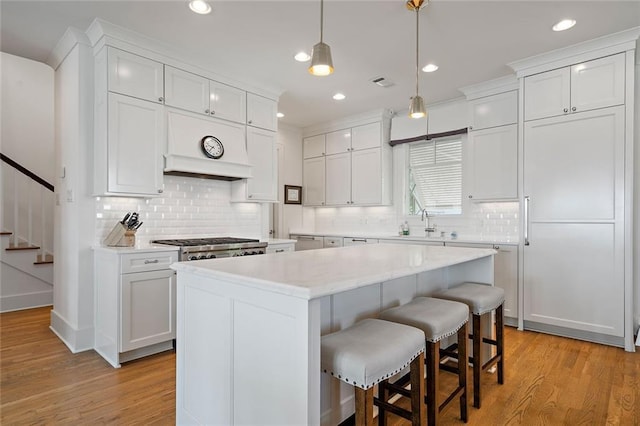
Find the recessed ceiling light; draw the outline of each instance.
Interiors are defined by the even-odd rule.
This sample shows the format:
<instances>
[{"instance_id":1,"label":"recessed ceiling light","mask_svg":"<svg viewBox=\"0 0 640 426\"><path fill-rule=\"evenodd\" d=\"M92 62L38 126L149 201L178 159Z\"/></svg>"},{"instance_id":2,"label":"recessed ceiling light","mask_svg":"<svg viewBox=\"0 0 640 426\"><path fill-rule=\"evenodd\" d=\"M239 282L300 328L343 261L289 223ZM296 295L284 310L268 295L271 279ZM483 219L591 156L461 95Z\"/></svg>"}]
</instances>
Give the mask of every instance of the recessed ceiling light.
<instances>
[{"instance_id":1,"label":"recessed ceiling light","mask_svg":"<svg viewBox=\"0 0 640 426\"><path fill-rule=\"evenodd\" d=\"M333 97L334 100L343 100L347 97L344 94L340 93L336 93Z\"/></svg>"},{"instance_id":2,"label":"recessed ceiling light","mask_svg":"<svg viewBox=\"0 0 640 426\"><path fill-rule=\"evenodd\" d=\"M563 19L554 25L552 28L555 31L563 31L572 28L576 23L576 21L572 19Z\"/></svg>"},{"instance_id":3,"label":"recessed ceiling light","mask_svg":"<svg viewBox=\"0 0 640 426\"><path fill-rule=\"evenodd\" d=\"M294 57L296 61L302 62L306 62L310 60L311 58L312 57L305 52L303 51L299 52L294 56Z\"/></svg>"},{"instance_id":4,"label":"recessed ceiling light","mask_svg":"<svg viewBox=\"0 0 640 426\"><path fill-rule=\"evenodd\" d=\"M437 65L433 64L427 64L426 66L422 68L422 71L427 73L436 71L439 67Z\"/></svg>"},{"instance_id":5,"label":"recessed ceiling light","mask_svg":"<svg viewBox=\"0 0 640 426\"><path fill-rule=\"evenodd\" d=\"M206 1L202 0L193 0L189 2L189 8L194 12L200 14L207 14L211 12L211 7Z\"/></svg>"},{"instance_id":6,"label":"recessed ceiling light","mask_svg":"<svg viewBox=\"0 0 640 426\"><path fill-rule=\"evenodd\" d=\"M278 118L283 118L285 115L283 113L279 112L276 114Z\"/></svg>"}]
</instances>

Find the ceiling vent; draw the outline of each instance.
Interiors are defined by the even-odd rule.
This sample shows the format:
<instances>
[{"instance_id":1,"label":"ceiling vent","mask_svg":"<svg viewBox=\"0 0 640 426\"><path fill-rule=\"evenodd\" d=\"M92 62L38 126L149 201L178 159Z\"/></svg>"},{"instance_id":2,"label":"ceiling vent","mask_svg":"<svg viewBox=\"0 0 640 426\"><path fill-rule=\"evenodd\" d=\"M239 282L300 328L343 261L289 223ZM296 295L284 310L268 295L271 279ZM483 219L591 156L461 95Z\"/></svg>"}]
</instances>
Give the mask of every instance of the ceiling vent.
<instances>
[{"instance_id":1,"label":"ceiling vent","mask_svg":"<svg viewBox=\"0 0 640 426\"><path fill-rule=\"evenodd\" d=\"M388 80L383 77L377 77L371 80L371 81L375 84L381 87L386 88L393 86L395 83L392 82Z\"/></svg>"}]
</instances>

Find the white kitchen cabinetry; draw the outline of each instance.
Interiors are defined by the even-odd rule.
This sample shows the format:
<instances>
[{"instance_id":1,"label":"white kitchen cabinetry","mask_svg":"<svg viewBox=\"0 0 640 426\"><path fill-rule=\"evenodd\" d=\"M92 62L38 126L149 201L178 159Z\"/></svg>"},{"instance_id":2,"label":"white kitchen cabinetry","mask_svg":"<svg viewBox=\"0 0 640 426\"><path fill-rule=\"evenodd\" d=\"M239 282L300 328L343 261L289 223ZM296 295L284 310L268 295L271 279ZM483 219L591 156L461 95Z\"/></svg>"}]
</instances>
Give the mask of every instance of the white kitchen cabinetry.
<instances>
[{"instance_id":1,"label":"white kitchen cabinetry","mask_svg":"<svg viewBox=\"0 0 640 426\"><path fill-rule=\"evenodd\" d=\"M147 251L141 250L100 248L94 251L95 269L95 350L114 367L119 367L120 363L173 348L173 339L175 339L176 279L175 271L168 269L170 265L178 260L177 251Z\"/></svg>"},{"instance_id":2,"label":"white kitchen cabinetry","mask_svg":"<svg viewBox=\"0 0 640 426\"><path fill-rule=\"evenodd\" d=\"M326 135L322 134L318 135L309 137L303 139L303 159L307 159L321 157L325 155L325 145Z\"/></svg>"},{"instance_id":3,"label":"white kitchen cabinetry","mask_svg":"<svg viewBox=\"0 0 640 426\"><path fill-rule=\"evenodd\" d=\"M277 242L275 243L269 242L266 251L267 254L276 253L281 253L286 252L295 251L295 242Z\"/></svg>"},{"instance_id":4,"label":"white kitchen cabinetry","mask_svg":"<svg viewBox=\"0 0 640 426\"><path fill-rule=\"evenodd\" d=\"M273 202L277 202L277 162L276 133L258 128L247 127L247 151L249 163L252 165L252 171L253 177L242 180L237 180L232 182L232 201Z\"/></svg>"},{"instance_id":5,"label":"white kitchen cabinetry","mask_svg":"<svg viewBox=\"0 0 640 426\"><path fill-rule=\"evenodd\" d=\"M584 62L567 67L557 69L526 77L524 81L524 115L525 121L586 111L594 109L624 104L625 100L625 53L615 55Z\"/></svg>"},{"instance_id":6,"label":"white kitchen cabinetry","mask_svg":"<svg viewBox=\"0 0 640 426\"><path fill-rule=\"evenodd\" d=\"M518 110L517 106L518 100L518 91L507 92L475 99L469 101L468 105L469 117L469 130L480 130L499 126L503 126L517 123L518 115Z\"/></svg>"},{"instance_id":7,"label":"white kitchen cabinetry","mask_svg":"<svg viewBox=\"0 0 640 426\"><path fill-rule=\"evenodd\" d=\"M468 198L475 201L515 200L518 194L517 190L518 130L517 123L512 125L493 127L468 133L468 155L469 161L467 167L469 190Z\"/></svg>"},{"instance_id":8,"label":"white kitchen cabinetry","mask_svg":"<svg viewBox=\"0 0 640 426\"><path fill-rule=\"evenodd\" d=\"M374 238L364 238L348 237L344 237L343 240L343 246L348 246L364 244L376 244L380 241L379 240Z\"/></svg>"},{"instance_id":9,"label":"white kitchen cabinetry","mask_svg":"<svg viewBox=\"0 0 640 426\"><path fill-rule=\"evenodd\" d=\"M505 300L503 308L506 325L517 326L518 314L518 247L514 245L462 243L452 242L447 241L444 246L459 247L482 248L492 248L498 252L494 257L494 286L504 289L505 295Z\"/></svg>"},{"instance_id":10,"label":"white kitchen cabinetry","mask_svg":"<svg viewBox=\"0 0 640 426\"><path fill-rule=\"evenodd\" d=\"M303 162L303 202L305 206L321 206L325 205L325 157L318 157L314 158L306 159Z\"/></svg>"},{"instance_id":11,"label":"white kitchen cabinetry","mask_svg":"<svg viewBox=\"0 0 640 426\"><path fill-rule=\"evenodd\" d=\"M295 246L295 250L298 251L316 249L320 249L324 247L324 237L322 236L307 235L301 234L291 234L289 238L296 240Z\"/></svg>"},{"instance_id":12,"label":"white kitchen cabinetry","mask_svg":"<svg viewBox=\"0 0 640 426\"><path fill-rule=\"evenodd\" d=\"M247 125L273 131L277 131L277 102L271 99L267 98L251 93L247 93L247 116L246 114Z\"/></svg>"},{"instance_id":13,"label":"white kitchen cabinetry","mask_svg":"<svg viewBox=\"0 0 640 426\"><path fill-rule=\"evenodd\" d=\"M245 123L246 117L246 92L231 86L214 81L198 75L165 65L165 104L171 106L222 119L241 123Z\"/></svg>"},{"instance_id":14,"label":"white kitchen cabinetry","mask_svg":"<svg viewBox=\"0 0 640 426\"><path fill-rule=\"evenodd\" d=\"M103 47L96 56L95 79L94 148L94 195L139 196L156 196L163 192L162 154L165 137L165 130L162 100L162 88L157 88L157 81L162 79L162 64L110 47ZM143 81L138 87L137 80Z\"/></svg>"},{"instance_id":15,"label":"white kitchen cabinetry","mask_svg":"<svg viewBox=\"0 0 640 426\"><path fill-rule=\"evenodd\" d=\"M109 91L158 103L163 103L163 64L138 55L134 54L111 47L106 47L107 55L107 64L108 68L107 72L108 86ZM105 69L98 69L96 74L102 77ZM100 60L99 66L104 67L104 56ZM104 55L104 50L100 53Z\"/></svg>"},{"instance_id":16,"label":"white kitchen cabinetry","mask_svg":"<svg viewBox=\"0 0 640 426\"><path fill-rule=\"evenodd\" d=\"M352 204L351 197L351 153L347 152L348 153L329 155L325 157L325 165L326 173L325 180L326 184L325 189L326 205L331 206L344 206Z\"/></svg>"},{"instance_id":17,"label":"white kitchen cabinetry","mask_svg":"<svg viewBox=\"0 0 640 426\"><path fill-rule=\"evenodd\" d=\"M341 237L325 237L327 236L323 237L323 248L343 247L343 238Z\"/></svg>"}]
</instances>

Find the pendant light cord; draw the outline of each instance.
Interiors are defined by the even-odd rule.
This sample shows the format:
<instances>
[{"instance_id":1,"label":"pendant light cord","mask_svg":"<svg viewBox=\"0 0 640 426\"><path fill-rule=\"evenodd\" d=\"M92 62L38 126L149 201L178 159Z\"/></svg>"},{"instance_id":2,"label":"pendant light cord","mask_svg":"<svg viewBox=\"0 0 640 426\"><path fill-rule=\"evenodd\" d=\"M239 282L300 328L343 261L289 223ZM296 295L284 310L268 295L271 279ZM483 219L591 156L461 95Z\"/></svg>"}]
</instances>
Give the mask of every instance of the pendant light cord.
<instances>
[{"instance_id":1,"label":"pendant light cord","mask_svg":"<svg viewBox=\"0 0 640 426\"><path fill-rule=\"evenodd\" d=\"M323 40L323 0L321 0L321 4L320 23L321 23L320 30L320 41L322 44Z\"/></svg>"},{"instance_id":2,"label":"pendant light cord","mask_svg":"<svg viewBox=\"0 0 640 426\"><path fill-rule=\"evenodd\" d=\"M419 92L418 82L419 78L419 10L421 10L417 7L415 8L416 14L416 96L418 96Z\"/></svg>"}]
</instances>

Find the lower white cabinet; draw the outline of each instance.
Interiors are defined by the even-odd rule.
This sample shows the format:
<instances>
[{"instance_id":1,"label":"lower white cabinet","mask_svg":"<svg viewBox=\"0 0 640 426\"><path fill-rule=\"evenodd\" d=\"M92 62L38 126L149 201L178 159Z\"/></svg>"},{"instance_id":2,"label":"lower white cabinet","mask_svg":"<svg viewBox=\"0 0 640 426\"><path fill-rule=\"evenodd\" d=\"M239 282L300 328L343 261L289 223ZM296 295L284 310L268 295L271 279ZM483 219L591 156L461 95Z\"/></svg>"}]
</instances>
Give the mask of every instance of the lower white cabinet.
<instances>
[{"instance_id":1,"label":"lower white cabinet","mask_svg":"<svg viewBox=\"0 0 640 426\"><path fill-rule=\"evenodd\" d=\"M343 245L343 238L341 237L324 237L323 242L323 248L342 247Z\"/></svg>"},{"instance_id":2,"label":"lower white cabinet","mask_svg":"<svg viewBox=\"0 0 640 426\"><path fill-rule=\"evenodd\" d=\"M275 243L269 242L266 251L267 254L276 253L281 253L286 252L295 251L295 242L277 242Z\"/></svg>"},{"instance_id":3,"label":"lower white cabinet","mask_svg":"<svg viewBox=\"0 0 640 426\"><path fill-rule=\"evenodd\" d=\"M291 234L289 238L296 240L295 247L295 251L309 250L316 249L320 249L324 247L324 240L323 236L304 235L296 234Z\"/></svg>"},{"instance_id":4,"label":"lower white cabinet","mask_svg":"<svg viewBox=\"0 0 640 426\"><path fill-rule=\"evenodd\" d=\"M445 242L445 246L479 248L493 248L498 252L494 257L494 286L504 289L505 295L505 302L503 308L505 319L505 324L515 326L517 326L518 310L518 247L514 245L492 244L479 244L467 243Z\"/></svg>"},{"instance_id":5,"label":"lower white cabinet","mask_svg":"<svg viewBox=\"0 0 640 426\"><path fill-rule=\"evenodd\" d=\"M348 237L344 237L343 240L343 246L359 245L364 244L376 244L380 241L379 240L374 238L368 238Z\"/></svg>"},{"instance_id":6,"label":"lower white cabinet","mask_svg":"<svg viewBox=\"0 0 640 426\"><path fill-rule=\"evenodd\" d=\"M95 350L113 366L118 368L124 362L173 348L173 340L176 336L176 273L168 267L179 259L177 251L155 250L151 251L124 249L99 248L94 251L95 274Z\"/></svg>"}]
</instances>

